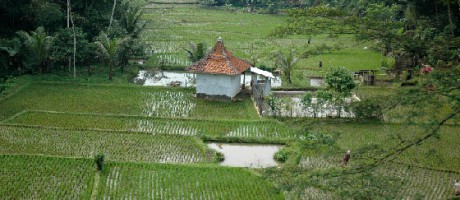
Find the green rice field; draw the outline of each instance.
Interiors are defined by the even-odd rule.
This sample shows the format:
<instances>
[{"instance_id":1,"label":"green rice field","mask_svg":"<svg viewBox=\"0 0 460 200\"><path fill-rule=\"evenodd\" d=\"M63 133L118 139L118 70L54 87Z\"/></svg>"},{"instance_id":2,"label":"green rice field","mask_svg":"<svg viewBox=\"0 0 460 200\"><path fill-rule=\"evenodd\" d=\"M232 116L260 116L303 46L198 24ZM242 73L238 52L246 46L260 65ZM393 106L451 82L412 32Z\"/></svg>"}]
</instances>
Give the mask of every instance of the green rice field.
<instances>
[{"instance_id":1,"label":"green rice field","mask_svg":"<svg viewBox=\"0 0 460 200\"><path fill-rule=\"evenodd\" d=\"M355 40L353 35L340 35L332 37L325 35L302 36L298 35L285 38L278 38L271 35L276 27L282 25L285 19L284 15L275 15L246 13L244 9L207 8L199 5L187 4L160 4L152 3L145 6L143 18L148 21L147 28L142 37L148 44L147 53L152 56L147 64L153 67L160 67L160 62L175 69L182 69L191 64L187 59L185 49L189 47L189 43L205 42L211 49L218 37L222 37L228 50L232 51L235 55L252 62L256 62L257 66L264 66L270 68L276 67L272 57L273 52L279 50L286 51L295 47L299 60L294 69L293 85L298 86L308 86L307 81L309 76L322 76L324 68L344 66L352 71L375 69L379 70L383 62L390 63L394 61L381 56L379 52L372 50L373 44L359 42ZM309 53L304 56L304 52L309 52L324 47L336 50L326 51L318 55ZM323 62L323 69L318 67L319 60ZM309 44L307 38L311 39Z\"/></svg>"},{"instance_id":2,"label":"green rice field","mask_svg":"<svg viewBox=\"0 0 460 200\"><path fill-rule=\"evenodd\" d=\"M0 95L0 199L255 199L344 199L333 187L340 179L316 176L317 180L307 180L311 174L345 172L371 160L377 155L424 136L423 124L411 124L365 121L354 119L313 119L260 117L257 113L252 99L246 94L233 101L216 101L196 98L194 88L146 87L132 84L126 81L102 84L82 80L62 81L40 76L17 80L21 83ZM143 18L148 22L147 29L142 36L148 45L149 60L146 67L157 67L159 59L173 69L181 69L190 64L184 50L190 42L206 42L210 48L218 37L222 37L227 48L238 56L270 68L274 68L271 53L276 50L298 49L300 53L326 46L339 48L320 55L303 55L294 70L292 87L305 87L310 76L322 76L329 67L344 66L353 71L364 69L379 69L383 62L393 62L373 50L372 44L355 41L353 35L340 35L333 37L328 35L276 37L270 35L275 28L285 22L285 15L248 14L241 8L224 7L214 9L202 7L193 0L159 0L146 3ZM376 166L372 174L377 180L391 180L378 191L387 198L406 199L453 199L453 180L460 177L460 125L450 124L441 128L439 134L396 155ZM206 146L207 142L260 143L285 145L287 161L269 169L220 166L217 161L218 154ZM397 90L390 85L383 87L360 86L355 93L362 99L377 97L383 99ZM97 171L93 157L101 152L106 156L103 170ZM352 151L349 167L342 166L342 156L348 150ZM354 179L352 175L348 183L379 184ZM323 62L323 68L318 67L319 60Z\"/></svg>"},{"instance_id":3,"label":"green rice field","mask_svg":"<svg viewBox=\"0 0 460 200\"><path fill-rule=\"evenodd\" d=\"M92 85L78 84L56 83L36 83L17 92L17 94L0 102L0 121L4 120L24 110L37 110L80 113L112 114L145 116L174 117L211 118L240 119L257 119L258 116L250 99L246 99L239 102L217 102L193 98L194 93L193 89L145 87L132 85Z\"/></svg>"}]
</instances>

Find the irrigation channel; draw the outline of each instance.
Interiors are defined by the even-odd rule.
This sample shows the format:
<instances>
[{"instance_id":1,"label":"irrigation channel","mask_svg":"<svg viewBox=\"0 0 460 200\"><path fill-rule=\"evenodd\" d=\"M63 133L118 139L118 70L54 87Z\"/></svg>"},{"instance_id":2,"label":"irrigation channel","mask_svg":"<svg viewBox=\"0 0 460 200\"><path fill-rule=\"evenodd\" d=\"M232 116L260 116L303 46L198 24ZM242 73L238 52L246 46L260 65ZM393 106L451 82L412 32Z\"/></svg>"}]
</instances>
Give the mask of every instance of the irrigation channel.
<instances>
[{"instance_id":1,"label":"irrigation channel","mask_svg":"<svg viewBox=\"0 0 460 200\"><path fill-rule=\"evenodd\" d=\"M275 153L283 146L281 145L269 145L255 144L217 143L208 143L208 147L224 154L225 160L219 164L225 166L242 167L259 168L272 167L277 166L277 162L273 158Z\"/></svg>"}]
</instances>

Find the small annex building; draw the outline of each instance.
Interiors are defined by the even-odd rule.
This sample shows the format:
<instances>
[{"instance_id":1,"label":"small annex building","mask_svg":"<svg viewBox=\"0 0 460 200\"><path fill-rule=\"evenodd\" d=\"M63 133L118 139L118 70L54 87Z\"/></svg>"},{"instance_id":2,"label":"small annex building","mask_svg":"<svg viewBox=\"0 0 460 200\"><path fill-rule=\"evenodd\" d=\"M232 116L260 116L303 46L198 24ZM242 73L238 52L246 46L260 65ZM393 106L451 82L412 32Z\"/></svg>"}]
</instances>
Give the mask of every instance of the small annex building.
<instances>
[{"instance_id":1,"label":"small annex building","mask_svg":"<svg viewBox=\"0 0 460 200\"><path fill-rule=\"evenodd\" d=\"M189 66L186 70L196 74L196 93L197 97L207 97L219 99L224 99L228 100L234 98L241 90L241 76L246 70L252 66L248 61L233 56L232 52L226 50L222 38L219 38L211 51L203 58Z\"/></svg>"}]
</instances>

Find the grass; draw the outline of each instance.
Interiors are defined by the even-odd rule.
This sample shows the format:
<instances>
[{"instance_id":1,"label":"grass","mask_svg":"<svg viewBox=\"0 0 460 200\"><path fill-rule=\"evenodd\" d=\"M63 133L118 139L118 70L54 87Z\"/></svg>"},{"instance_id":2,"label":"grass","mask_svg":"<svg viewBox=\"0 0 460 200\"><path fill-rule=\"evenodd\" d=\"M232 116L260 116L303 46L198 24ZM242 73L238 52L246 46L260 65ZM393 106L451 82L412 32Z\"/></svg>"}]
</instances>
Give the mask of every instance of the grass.
<instances>
[{"instance_id":1,"label":"grass","mask_svg":"<svg viewBox=\"0 0 460 200\"><path fill-rule=\"evenodd\" d=\"M187 163L208 162L206 155L206 147L201 141L194 137L179 136L171 135L157 135L134 133L91 131L76 131L28 128L20 128L16 127L0 126L0 154L24 154L45 155L65 157L72 157L92 159L99 151L105 154L107 160L116 161L176 163Z\"/></svg>"},{"instance_id":2,"label":"grass","mask_svg":"<svg viewBox=\"0 0 460 200\"><path fill-rule=\"evenodd\" d=\"M164 165L154 164L108 163L109 172L101 178L99 194L99 199L121 199L137 198L142 199L283 199L282 193L269 183L247 170L241 168L192 166Z\"/></svg>"},{"instance_id":3,"label":"grass","mask_svg":"<svg viewBox=\"0 0 460 200\"><path fill-rule=\"evenodd\" d=\"M65 159L49 157L29 156L22 155L18 156L14 155L0 155L0 196L4 199L90 199L93 183L93 178L95 170L92 160L80 159Z\"/></svg>"}]
</instances>

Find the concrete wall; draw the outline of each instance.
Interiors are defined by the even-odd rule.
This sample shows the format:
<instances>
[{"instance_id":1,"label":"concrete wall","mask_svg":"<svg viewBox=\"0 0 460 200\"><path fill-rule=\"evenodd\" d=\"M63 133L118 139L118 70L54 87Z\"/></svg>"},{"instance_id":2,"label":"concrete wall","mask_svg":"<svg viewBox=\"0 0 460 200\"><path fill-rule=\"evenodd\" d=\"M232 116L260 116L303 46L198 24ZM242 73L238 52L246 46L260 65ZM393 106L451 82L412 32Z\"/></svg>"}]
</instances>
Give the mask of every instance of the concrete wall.
<instances>
[{"instance_id":1,"label":"concrete wall","mask_svg":"<svg viewBox=\"0 0 460 200\"><path fill-rule=\"evenodd\" d=\"M196 74L196 94L203 94L209 96L226 96L232 98L237 95L240 91L241 76L239 75L230 76L228 75L203 74L202 74Z\"/></svg>"}]
</instances>

